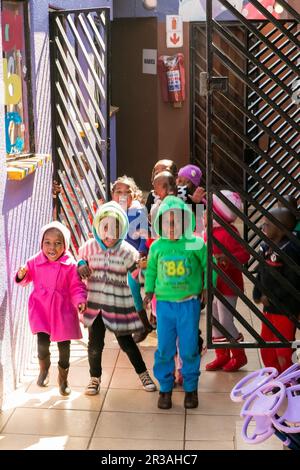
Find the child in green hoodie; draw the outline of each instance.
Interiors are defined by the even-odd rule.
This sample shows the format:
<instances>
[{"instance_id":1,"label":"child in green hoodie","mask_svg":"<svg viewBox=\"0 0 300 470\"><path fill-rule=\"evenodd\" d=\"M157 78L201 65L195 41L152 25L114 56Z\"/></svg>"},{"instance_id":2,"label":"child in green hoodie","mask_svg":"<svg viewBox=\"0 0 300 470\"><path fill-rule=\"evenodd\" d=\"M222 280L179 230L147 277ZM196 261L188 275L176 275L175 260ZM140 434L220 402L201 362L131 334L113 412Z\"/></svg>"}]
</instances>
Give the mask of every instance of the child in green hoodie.
<instances>
[{"instance_id":1,"label":"child in green hoodie","mask_svg":"<svg viewBox=\"0 0 300 470\"><path fill-rule=\"evenodd\" d=\"M172 407L171 399L174 382L174 358L176 351L176 340L178 337L180 354L182 362L183 387L185 391L184 408L196 408L198 404L198 383L200 372L200 358L198 340L198 331L201 307L200 300L206 302L207 293L206 289L207 281L207 251L203 239L193 234L195 219L191 209L180 199L174 196L167 196L161 204L155 222L155 230L161 236L151 246L148 257L145 284L145 304L149 303L155 293L157 300L157 327L158 347L155 354L154 373L160 384L160 391L158 403L158 408L167 409Z\"/></svg>"}]
</instances>

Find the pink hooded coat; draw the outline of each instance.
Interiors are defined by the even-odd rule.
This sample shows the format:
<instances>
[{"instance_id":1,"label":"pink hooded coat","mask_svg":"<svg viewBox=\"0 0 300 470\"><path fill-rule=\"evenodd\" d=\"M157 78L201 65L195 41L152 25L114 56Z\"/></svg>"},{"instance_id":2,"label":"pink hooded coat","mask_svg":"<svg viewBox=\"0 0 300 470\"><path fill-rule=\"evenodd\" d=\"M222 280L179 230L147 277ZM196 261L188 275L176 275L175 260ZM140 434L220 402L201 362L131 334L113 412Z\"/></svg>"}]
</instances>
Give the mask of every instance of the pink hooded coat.
<instances>
[{"instance_id":1,"label":"pink hooded coat","mask_svg":"<svg viewBox=\"0 0 300 470\"><path fill-rule=\"evenodd\" d=\"M77 266L73 257L67 250L69 246L70 233L68 229L58 222L52 222L42 228L41 237L41 242L46 231L52 228L58 229L64 236L66 251L57 261L49 261L42 251L39 252L27 261L26 265L28 272L22 281L18 281L17 274L15 279L18 284L25 285L33 281L33 290L29 298L29 322L32 333L44 332L50 335L50 340L58 342L74 339L78 339L82 338L77 311L78 304L85 303L87 298L86 287L77 273Z\"/></svg>"}]
</instances>

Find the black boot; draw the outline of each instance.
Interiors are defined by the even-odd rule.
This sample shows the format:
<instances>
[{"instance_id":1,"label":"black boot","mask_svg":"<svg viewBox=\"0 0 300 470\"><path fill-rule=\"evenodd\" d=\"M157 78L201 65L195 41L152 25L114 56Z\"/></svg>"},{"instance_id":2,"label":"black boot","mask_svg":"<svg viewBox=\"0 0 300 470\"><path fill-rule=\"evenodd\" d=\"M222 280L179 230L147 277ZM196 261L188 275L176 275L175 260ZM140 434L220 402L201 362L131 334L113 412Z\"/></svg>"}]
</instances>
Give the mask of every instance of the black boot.
<instances>
[{"instance_id":1,"label":"black boot","mask_svg":"<svg viewBox=\"0 0 300 470\"><path fill-rule=\"evenodd\" d=\"M198 406L198 390L190 392L185 392L184 407L187 409L197 408Z\"/></svg>"},{"instance_id":2,"label":"black boot","mask_svg":"<svg viewBox=\"0 0 300 470\"><path fill-rule=\"evenodd\" d=\"M43 359L39 359L40 372L37 381L37 385L41 387L46 387L49 383L49 377L50 359L50 355L47 356L47 357Z\"/></svg>"},{"instance_id":3,"label":"black boot","mask_svg":"<svg viewBox=\"0 0 300 470\"><path fill-rule=\"evenodd\" d=\"M172 406L172 399L171 401L172 396L172 392L159 392L159 397L157 406L161 409L170 409Z\"/></svg>"},{"instance_id":4,"label":"black boot","mask_svg":"<svg viewBox=\"0 0 300 470\"><path fill-rule=\"evenodd\" d=\"M69 368L65 369L61 368L63 367L58 366L58 372L59 370L58 377L59 391L61 395L66 396L70 395L71 391L70 387L69 387L67 379L69 370Z\"/></svg>"},{"instance_id":5,"label":"black boot","mask_svg":"<svg viewBox=\"0 0 300 470\"><path fill-rule=\"evenodd\" d=\"M145 310L142 310L138 312L139 317L143 325L144 329L143 331L134 334L133 337L135 343L138 343L142 341L146 338L149 333L153 331L153 328L148 319L147 314Z\"/></svg>"}]
</instances>

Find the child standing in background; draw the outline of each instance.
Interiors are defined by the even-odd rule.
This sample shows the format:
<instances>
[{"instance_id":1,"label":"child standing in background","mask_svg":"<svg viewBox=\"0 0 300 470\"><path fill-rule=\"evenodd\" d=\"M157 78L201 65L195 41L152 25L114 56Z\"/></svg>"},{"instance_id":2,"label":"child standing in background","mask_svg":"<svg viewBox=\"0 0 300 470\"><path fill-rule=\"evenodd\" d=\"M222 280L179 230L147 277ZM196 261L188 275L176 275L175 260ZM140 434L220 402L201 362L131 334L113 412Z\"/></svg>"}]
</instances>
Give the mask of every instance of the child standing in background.
<instances>
[{"instance_id":1,"label":"child standing in background","mask_svg":"<svg viewBox=\"0 0 300 470\"><path fill-rule=\"evenodd\" d=\"M125 175L118 178L112 185L111 192L112 200L118 203L127 214L129 225L129 229L126 240L131 245L142 255L146 253L145 242L146 242L148 225L147 212L145 206L142 205L142 192L138 187L133 179Z\"/></svg>"},{"instance_id":2,"label":"child standing in background","mask_svg":"<svg viewBox=\"0 0 300 470\"><path fill-rule=\"evenodd\" d=\"M148 219L146 207L141 204L142 196L142 192L138 187L133 179L133 178L125 176L120 177L113 183L111 191L112 195L112 200L118 203L126 213L129 221L129 229L125 240L138 251L140 256L141 257L145 256L148 250L146 246L146 240L148 236ZM148 319L147 314L143 307L143 302L141 294L141 284L135 279L130 276L129 279L130 287L133 295L136 311L138 312L144 328L143 330L134 334L134 339L136 343L143 341L153 329Z\"/></svg>"},{"instance_id":3,"label":"child standing in background","mask_svg":"<svg viewBox=\"0 0 300 470\"><path fill-rule=\"evenodd\" d=\"M196 204L200 203L205 195L205 190L200 185L202 177L202 172L200 168L195 165L189 164L179 169L178 174L176 181L177 187L177 195L187 203L191 203L193 212L196 213L195 206Z\"/></svg>"},{"instance_id":4,"label":"child standing in background","mask_svg":"<svg viewBox=\"0 0 300 470\"><path fill-rule=\"evenodd\" d=\"M295 270L281 255L279 251L277 252L263 242L261 253L262 259L258 266L257 285L254 286L253 295L254 302L263 304L263 309L264 315L285 338L289 341L294 341L296 328L295 323L291 318L299 319L300 310L299 301L289 286L290 284L297 292L299 298L300 288L300 276ZM300 250L298 246L288 238L282 229L274 224L265 216L263 226L263 233L285 254L299 267L300 265ZM280 374L292 365L292 348L261 348L261 355L263 362L266 367L275 367ZM288 209L281 207L270 209L270 214L282 224L286 229L290 231L294 230L296 223L296 218ZM278 341L276 334L271 331L266 324L262 323L261 337L266 341ZM282 282L274 276L275 272L280 276ZM290 283L285 286L285 282Z\"/></svg>"},{"instance_id":5,"label":"child standing in background","mask_svg":"<svg viewBox=\"0 0 300 470\"><path fill-rule=\"evenodd\" d=\"M154 176L153 181L153 185L155 194L157 198L156 201L152 206L149 215L149 221L151 230L151 234L146 243L148 251L153 242L158 236L155 230L154 225L155 220L160 206L165 197L169 195L176 195L177 190L175 178L171 172L167 170L164 170ZM151 314L152 324L156 329L156 298L157 297L153 296L151 304Z\"/></svg>"},{"instance_id":6,"label":"child standing in background","mask_svg":"<svg viewBox=\"0 0 300 470\"><path fill-rule=\"evenodd\" d=\"M47 386L49 381L50 355L50 341L56 341L59 349L58 376L59 390L62 395L69 395L71 391L67 379L69 370L70 348L70 340L82 338L77 311L83 313L86 307L86 287L77 274L77 266L75 260L68 251L70 240L70 232L64 225L58 222L53 222L41 228L41 250L26 262L25 266L19 268L15 279L17 283L24 286L32 282L34 287L29 299L29 321L32 333L37 334L38 352L40 371L37 383L41 388Z\"/></svg>"},{"instance_id":7,"label":"child standing in background","mask_svg":"<svg viewBox=\"0 0 300 470\"><path fill-rule=\"evenodd\" d=\"M168 171L174 178L176 182L177 172L177 167L175 163L171 160L167 159L161 159L155 164L152 171L151 180L152 185L153 185L155 176L164 171ZM158 201L160 200L160 197L156 192L155 188L153 186L153 190L151 190L148 196L146 203L146 208L148 212L148 214L150 214L152 206Z\"/></svg>"},{"instance_id":8,"label":"child standing in background","mask_svg":"<svg viewBox=\"0 0 300 470\"><path fill-rule=\"evenodd\" d=\"M243 348L235 348L229 349L215 349L216 358L211 362L206 365L206 371L213 371L222 369L226 372L231 372L236 371L243 366L247 364L247 358ZM212 235L217 240L232 254L239 263L244 264L249 260L249 254L241 244L223 227L214 220ZM238 331L234 323L234 317L228 308L218 298L214 298L213 303L213 315L216 319L227 331L234 340L243 341L243 337ZM244 291L244 286L242 273L229 259L216 244L213 244L213 254L217 261L219 267L232 281L241 291ZM228 224L233 231L239 235L238 230L233 224L237 216L222 200L213 194L213 211L223 220ZM236 293L226 282L220 275L217 279L217 289L232 307L236 308L238 297ZM238 209L242 210L242 202L238 193L222 189L221 193ZM214 342L226 342L227 340L217 327L213 326L212 334ZM206 227L206 213L203 221ZM207 235L203 236L206 240Z\"/></svg>"}]
</instances>

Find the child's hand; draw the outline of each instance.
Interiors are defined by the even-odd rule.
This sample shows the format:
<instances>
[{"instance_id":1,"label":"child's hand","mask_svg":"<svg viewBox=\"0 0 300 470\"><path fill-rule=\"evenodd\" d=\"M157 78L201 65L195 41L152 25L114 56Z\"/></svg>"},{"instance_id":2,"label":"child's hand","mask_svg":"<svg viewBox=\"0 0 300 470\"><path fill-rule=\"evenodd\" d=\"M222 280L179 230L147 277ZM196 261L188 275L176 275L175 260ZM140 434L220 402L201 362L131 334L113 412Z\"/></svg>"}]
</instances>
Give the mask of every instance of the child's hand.
<instances>
[{"instance_id":1,"label":"child's hand","mask_svg":"<svg viewBox=\"0 0 300 470\"><path fill-rule=\"evenodd\" d=\"M89 265L81 265L77 267L77 271L81 278L81 279L85 279L89 278L92 273L92 272L88 266Z\"/></svg>"},{"instance_id":2,"label":"child's hand","mask_svg":"<svg viewBox=\"0 0 300 470\"><path fill-rule=\"evenodd\" d=\"M201 296L201 303L202 305L206 305L208 300L208 294L207 289L203 289Z\"/></svg>"},{"instance_id":3,"label":"child's hand","mask_svg":"<svg viewBox=\"0 0 300 470\"><path fill-rule=\"evenodd\" d=\"M28 270L26 266L21 266L23 267L20 267L17 273L17 276L19 280L23 280L26 275Z\"/></svg>"},{"instance_id":4,"label":"child's hand","mask_svg":"<svg viewBox=\"0 0 300 470\"><path fill-rule=\"evenodd\" d=\"M56 198L58 193L60 193L62 188L60 184L56 181L54 179L52 187L52 192L53 198Z\"/></svg>"},{"instance_id":5,"label":"child's hand","mask_svg":"<svg viewBox=\"0 0 300 470\"><path fill-rule=\"evenodd\" d=\"M147 265L147 257L143 256L145 257L142 257L139 259L137 264L140 269L146 269Z\"/></svg>"},{"instance_id":6,"label":"child's hand","mask_svg":"<svg viewBox=\"0 0 300 470\"><path fill-rule=\"evenodd\" d=\"M197 187L193 194L194 195L189 195L189 196L192 201L193 202L197 204L201 202L204 197L206 196L206 192L204 188L200 187Z\"/></svg>"},{"instance_id":7,"label":"child's hand","mask_svg":"<svg viewBox=\"0 0 300 470\"><path fill-rule=\"evenodd\" d=\"M152 293L147 293L144 298L144 305L146 309L147 307L151 302L154 294Z\"/></svg>"},{"instance_id":8,"label":"child's hand","mask_svg":"<svg viewBox=\"0 0 300 470\"><path fill-rule=\"evenodd\" d=\"M84 312L86 309L86 303L80 303L79 305L78 303L77 309L79 314L85 313Z\"/></svg>"}]
</instances>

